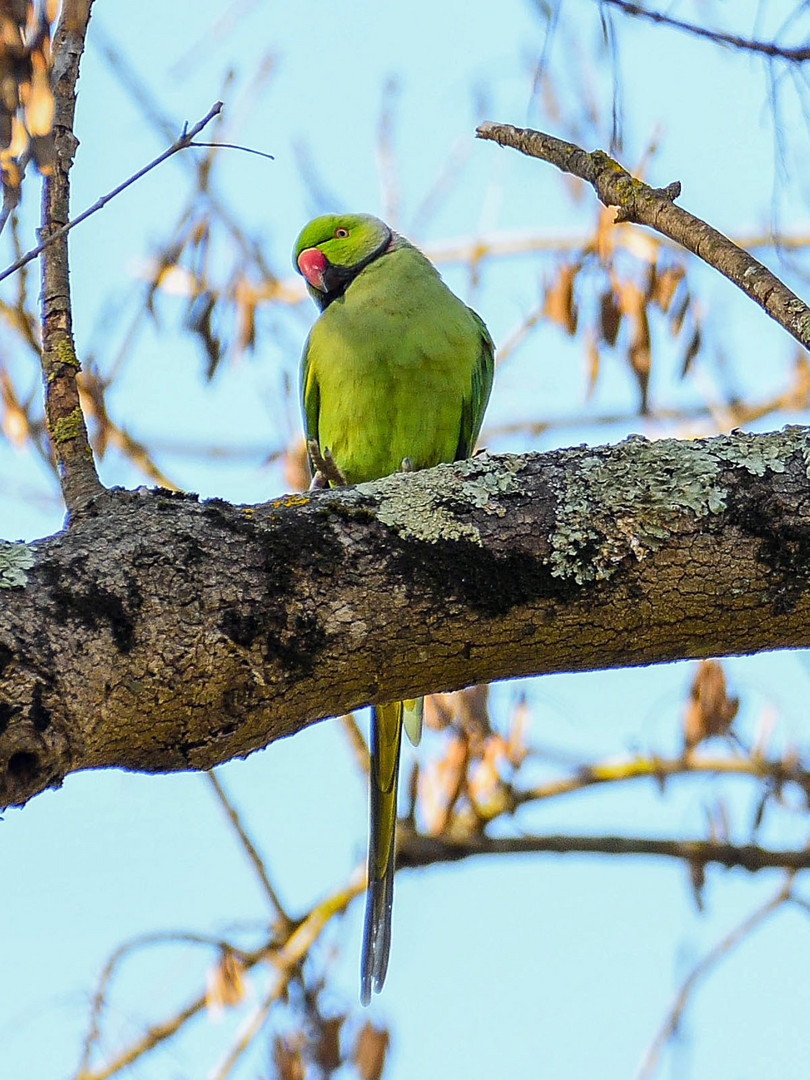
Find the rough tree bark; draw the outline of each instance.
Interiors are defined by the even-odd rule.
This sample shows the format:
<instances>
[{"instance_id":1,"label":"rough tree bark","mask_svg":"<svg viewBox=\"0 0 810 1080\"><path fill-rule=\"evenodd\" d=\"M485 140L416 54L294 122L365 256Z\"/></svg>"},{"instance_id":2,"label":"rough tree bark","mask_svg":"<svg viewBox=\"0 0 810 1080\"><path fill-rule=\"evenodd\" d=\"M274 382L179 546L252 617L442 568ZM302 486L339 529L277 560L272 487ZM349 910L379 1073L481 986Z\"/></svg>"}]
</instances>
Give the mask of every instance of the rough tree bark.
<instances>
[{"instance_id":1,"label":"rough tree bark","mask_svg":"<svg viewBox=\"0 0 810 1080\"><path fill-rule=\"evenodd\" d=\"M475 459L351 488L290 496L251 508L146 489L104 492L62 533L31 545L0 545L0 801L0 805L20 804L79 768L110 766L156 771L211 767L327 717L370 703L501 678L810 645L810 432L791 427L777 434L725 436L688 443L631 438L618 447L578 448L548 454Z\"/></svg>"}]
</instances>

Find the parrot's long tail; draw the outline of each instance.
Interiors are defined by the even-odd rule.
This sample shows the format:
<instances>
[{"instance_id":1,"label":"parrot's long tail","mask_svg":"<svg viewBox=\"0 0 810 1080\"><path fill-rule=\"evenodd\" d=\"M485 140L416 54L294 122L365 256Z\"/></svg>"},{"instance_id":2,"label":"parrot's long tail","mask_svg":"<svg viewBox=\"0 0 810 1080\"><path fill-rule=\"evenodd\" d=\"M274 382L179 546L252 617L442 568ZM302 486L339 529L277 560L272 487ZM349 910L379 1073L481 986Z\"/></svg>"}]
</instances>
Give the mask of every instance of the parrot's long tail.
<instances>
[{"instance_id":1,"label":"parrot's long tail","mask_svg":"<svg viewBox=\"0 0 810 1080\"><path fill-rule=\"evenodd\" d=\"M385 979L390 949L395 861L395 838L397 807L397 783L403 725L411 742L416 746L421 736L423 708L423 699L419 697L372 708L370 747L370 823L368 857L368 879L361 967L361 1000L364 1005L369 1005L372 991L380 993Z\"/></svg>"},{"instance_id":2,"label":"parrot's long tail","mask_svg":"<svg viewBox=\"0 0 810 1080\"><path fill-rule=\"evenodd\" d=\"M369 1005L372 989L380 993L386 976L390 948L395 860L395 837L397 798L397 785L403 718L403 701L373 707L371 721L370 758L370 825L368 859L368 879L361 965L361 1000L364 1005Z\"/></svg>"}]
</instances>

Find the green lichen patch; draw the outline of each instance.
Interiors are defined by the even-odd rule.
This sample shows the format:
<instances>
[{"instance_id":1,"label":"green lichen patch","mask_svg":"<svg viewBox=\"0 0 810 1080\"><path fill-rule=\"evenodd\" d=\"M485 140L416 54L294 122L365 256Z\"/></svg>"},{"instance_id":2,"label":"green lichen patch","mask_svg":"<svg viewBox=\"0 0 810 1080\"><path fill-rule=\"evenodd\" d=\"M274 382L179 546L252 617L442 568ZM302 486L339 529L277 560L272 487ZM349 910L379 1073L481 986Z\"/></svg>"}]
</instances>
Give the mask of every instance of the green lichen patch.
<instances>
[{"instance_id":1,"label":"green lichen patch","mask_svg":"<svg viewBox=\"0 0 810 1080\"><path fill-rule=\"evenodd\" d=\"M555 486L558 499L556 525L551 537L552 553L550 560L554 576L573 578L577 583L608 579L629 554L639 560L658 549L672 534L686 515L712 515L725 509L727 491L719 479L720 461L709 445L665 440L651 442L637 435L616 446L600 449L598 454L582 451L576 466L567 468Z\"/></svg>"},{"instance_id":2,"label":"green lichen patch","mask_svg":"<svg viewBox=\"0 0 810 1080\"><path fill-rule=\"evenodd\" d=\"M34 548L26 543L18 542L14 543L0 540L0 589L7 589L26 586L28 577L26 571L34 565L35 557Z\"/></svg>"},{"instance_id":3,"label":"green lichen patch","mask_svg":"<svg viewBox=\"0 0 810 1080\"><path fill-rule=\"evenodd\" d=\"M733 466L742 467L752 475L763 477L767 472L781 473L785 472L787 453L782 439L771 439L765 436L739 434L722 445L718 445L714 451L716 458Z\"/></svg>"},{"instance_id":4,"label":"green lichen patch","mask_svg":"<svg viewBox=\"0 0 810 1080\"><path fill-rule=\"evenodd\" d=\"M609 578L627 555L641 560L664 544L687 518L715 515L726 510L728 491L725 478L729 468L740 468L758 478L770 473L783 473L797 448L797 428L765 435L738 434L693 442L670 440L650 441L634 435L615 447L579 451L552 486L558 499L556 526L552 535L551 573L582 583ZM810 437L803 431L802 456L810 476Z\"/></svg>"},{"instance_id":5,"label":"green lichen patch","mask_svg":"<svg viewBox=\"0 0 810 1080\"><path fill-rule=\"evenodd\" d=\"M805 476L810 480L810 430L806 427L798 425L786 425L783 429L782 433L785 437L790 439L792 444L798 441L798 449L804 465Z\"/></svg>"},{"instance_id":6,"label":"green lichen patch","mask_svg":"<svg viewBox=\"0 0 810 1080\"><path fill-rule=\"evenodd\" d=\"M363 499L373 496L377 503L376 517L379 521L395 530L403 537L430 543L452 540L462 540L481 545L479 527L462 519L465 509L489 512L498 517L506 513L500 497L521 491L516 474L522 466L518 460L502 459L494 460L483 454L473 459L442 465L433 470L393 475L381 481L359 485L353 490Z\"/></svg>"},{"instance_id":7,"label":"green lichen patch","mask_svg":"<svg viewBox=\"0 0 810 1080\"><path fill-rule=\"evenodd\" d=\"M76 407L68 415L58 419L50 432L53 442L60 445L81 435L84 431L84 419L80 408Z\"/></svg>"}]
</instances>

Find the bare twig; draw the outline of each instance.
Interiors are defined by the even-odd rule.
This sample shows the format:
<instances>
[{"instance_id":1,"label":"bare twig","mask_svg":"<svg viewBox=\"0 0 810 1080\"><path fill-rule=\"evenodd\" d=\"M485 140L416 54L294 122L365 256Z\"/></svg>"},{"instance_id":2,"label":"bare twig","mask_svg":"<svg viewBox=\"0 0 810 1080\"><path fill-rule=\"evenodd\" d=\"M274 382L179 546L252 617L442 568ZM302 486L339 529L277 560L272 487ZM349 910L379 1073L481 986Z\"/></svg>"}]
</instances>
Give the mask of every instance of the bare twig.
<instances>
[{"instance_id":1,"label":"bare twig","mask_svg":"<svg viewBox=\"0 0 810 1080\"><path fill-rule=\"evenodd\" d=\"M34 259L50 245L64 237L68 232L105 206L110 201L167 159L183 149L197 145L215 145L213 144L194 144L193 139L223 108L223 102L216 102L205 116L189 130L185 130L168 149L95 202L76 217L63 225L34 248L30 250L0 273L0 282ZM269 156L258 151L249 150L248 152Z\"/></svg>"},{"instance_id":2,"label":"bare twig","mask_svg":"<svg viewBox=\"0 0 810 1080\"><path fill-rule=\"evenodd\" d=\"M332 918L346 909L350 902L365 889L365 878L359 875L352 883L315 906L292 933L283 947L270 957L278 972L269 992L247 1020L231 1048L216 1070L211 1073L212 1080L224 1080L235 1064L261 1029L273 1003L281 997L290 981L323 929Z\"/></svg>"},{"instance_id":3,"label":"bare twig","mask_svg":"<svg viewBox=\"0 0 810 1080\"><path fill-rule=\"evenodd\" d=\"M698 218L676 206L673 201L680 193L680 184L676 182L663 189L654 189L632 176L603 151L587 152L572 144L540 132L487 121L478 127L476 136L514 148L527 155L542 159L591 184L604 205L619 207L616 221L627 221L647 226L677 242L727 277L760 306L806 348L810 348L810 308L768 269L726 237Z\"/></svg>"},{"instance_id":4,"label":"bare twig","mask_svg":"<svg viewBox=\"0 0 810 1080\"><path fill-rule=\"evenodd\" d=\"M798 64L810 60L810 47L804 46L791 48L780 46L773 42L745 38L737 35L709 29L700 25L687 22L642 6L629 0L597 0L601 4L608 4L628 15L641 18L701 37L719 45L756 53L771 58Z\"/></svg>"},{"instance_id":5,"label":"bare twig","mask_svg":"<svg viewBox=\"0 0 810 1080\"><path fill-rule=\"evenodd\" d=\"M278 973L265 1000L275 1001L281 996L309 950L331 918L345 910L354 898L365 890L365 877L358 874L351 883L316 905L301 922L296 925L280 949L272 949L269 944L249 953L242 953L227 946L239 955L244 970L249 971L262 961L271 961ZM166 1020L148 1027L142 1035L108 1062L96 1069L81 1067L73 1080L107 1080L177 1033L185 1024L204 1009L207 1003L207 995L202 993ZM233 1048L220 1070L227 1066L223 1075L231 1068L228 1062L231 1056L241 1054L245 1034L253 1035L243 1031L239 1041Z\"/></svg>"},{"instance_id":6,"label":"bare twig","mask_svg":"<svg viewBox=\"0 0 810 1080\"><path fill-rule=\"evenodd\" d=\"M276 912L283 925L283 929L288 932L294 924L285 911L269 879L263 860L248 836L241 822L238 814L225 792L215 772L211 770L205 774L241 843L265 893Z\"/></svg>"},{"instance_id":7,"label":"bare twig","mask_svg":"<svg viewBox=\"0 0 810 1080\"><path fill-rule=\"evenodd\" d=\"M810 773L796 766L779 761L739 755L726 756L693 753L689 755L675 758L662 758L641 756L600 763L579 769L570 776L548 782L514 793L514 806L555 797L593 786L642 778L652 779L662 785L668 777L679 775L738 775L770 780L775 786L794 781L804 790L810 790Z\"/></svg>"},{"instance_id":8,"label":"bare twig","mask_svg":"<svg viewBox=\"0 0 810 1080\"><path fill-rule=\"evenodd\" d=\"M407 820L400 819L398 826L397 858L399 866L422 867L439 863L449 863L480 855L529 854L549 853L574 854L638 855L674 858L693 864L717 864L727 868L738 867L753 873L760 870L777 868L795 870L810 868L810 850L771 850L752 845L740 845L703 840L684 840L621 836L579 836L565 835L494 837L479 834L460 837L427 836L415 833L408 826Z\"/></svg>"},{"instance_id":9,"label":"bare twig","mask_svg":"<svg viewBox=\"0 0 810 1080\"><path fill-rule=\"evenodd\" d=\"M345 733L359 770L367 777L369 772L369 751L367 743L357 724L353 712L340 716L339 721Z\"/></svg>"},{"instance_id":10,"label":"bare twig","mask_svg":"<svg viewBox=\"0 0 810 1080\"><path fill-rule=\"evenodd\" d=\"M653 1075L662 1049L677 1031L683 1012L696 985L720 959L726 956L750 934L760 923L791 898L792 873L774 896L744 920L710 950L692 970L677 993L665 1020L646 1052L635 1075L635 1080L648 1080Z\"/></svg>"},{"instance_id":11,"label":"bare twig","mask_svg":"<svg viewBox=\"0 0 810 1080\"><path fill-rule=\"evenodd\" d=\"M100 1019L106 1003L110 982L119 965L124 958L137 950L153 945L179 944L184 945L201 945L231 952L243 959L247 956L227 941L211 936L168 931L139 936L123 943L111 954L101 973L97 987L92 1000L89 1027L84 1041L81 1058L77 1071L77 1076L82 1077L87 1073L91 1056L100 1039Z\"/></svg>"},{"instance_id":12,"label":"bare twig","mask_svg":"<svg viewBox=\"0 0 810 1080\"><path fill-rule=\"evenodd\" d=\"M224 148L236 150L264 158L270 160L275 160L273 155L250 147L226 142L189 142L187 145L191 147L218 149Z\"/></svg>"}]
</instances>

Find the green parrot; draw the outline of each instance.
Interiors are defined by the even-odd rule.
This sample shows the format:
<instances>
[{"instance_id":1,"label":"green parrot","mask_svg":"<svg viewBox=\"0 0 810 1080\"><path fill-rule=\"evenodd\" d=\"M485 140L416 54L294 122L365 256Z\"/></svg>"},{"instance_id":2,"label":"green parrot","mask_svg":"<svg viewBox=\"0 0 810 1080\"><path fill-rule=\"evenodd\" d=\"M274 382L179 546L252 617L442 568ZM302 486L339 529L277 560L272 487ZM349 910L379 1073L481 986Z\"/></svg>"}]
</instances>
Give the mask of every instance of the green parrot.
<instances>
[{"instance_id":1,"label":"green parrot","mask_svg":"<svg viewBox=\"0 0 810 1080\"><path fill-rule=\"evenodd\" d=\"M302 357L301 387L307 443L315 441L323 458L330 456L348 484L370 481L400 470L423 469L472 455L492 386L495 347L482 320L447 288L436 269L418 249L378 218L363 213L320 216L306 225L295 243L293 259L321 313L307 339ZM421 735L422 699L373 706L370 742L370 825L366 910L361 967L361 1001L366 1005L382 989L389 958L394 875L398 769L403 725L414 745ZM318 463L309 460L314 474Z\"/></svg>"}]
</instances>

